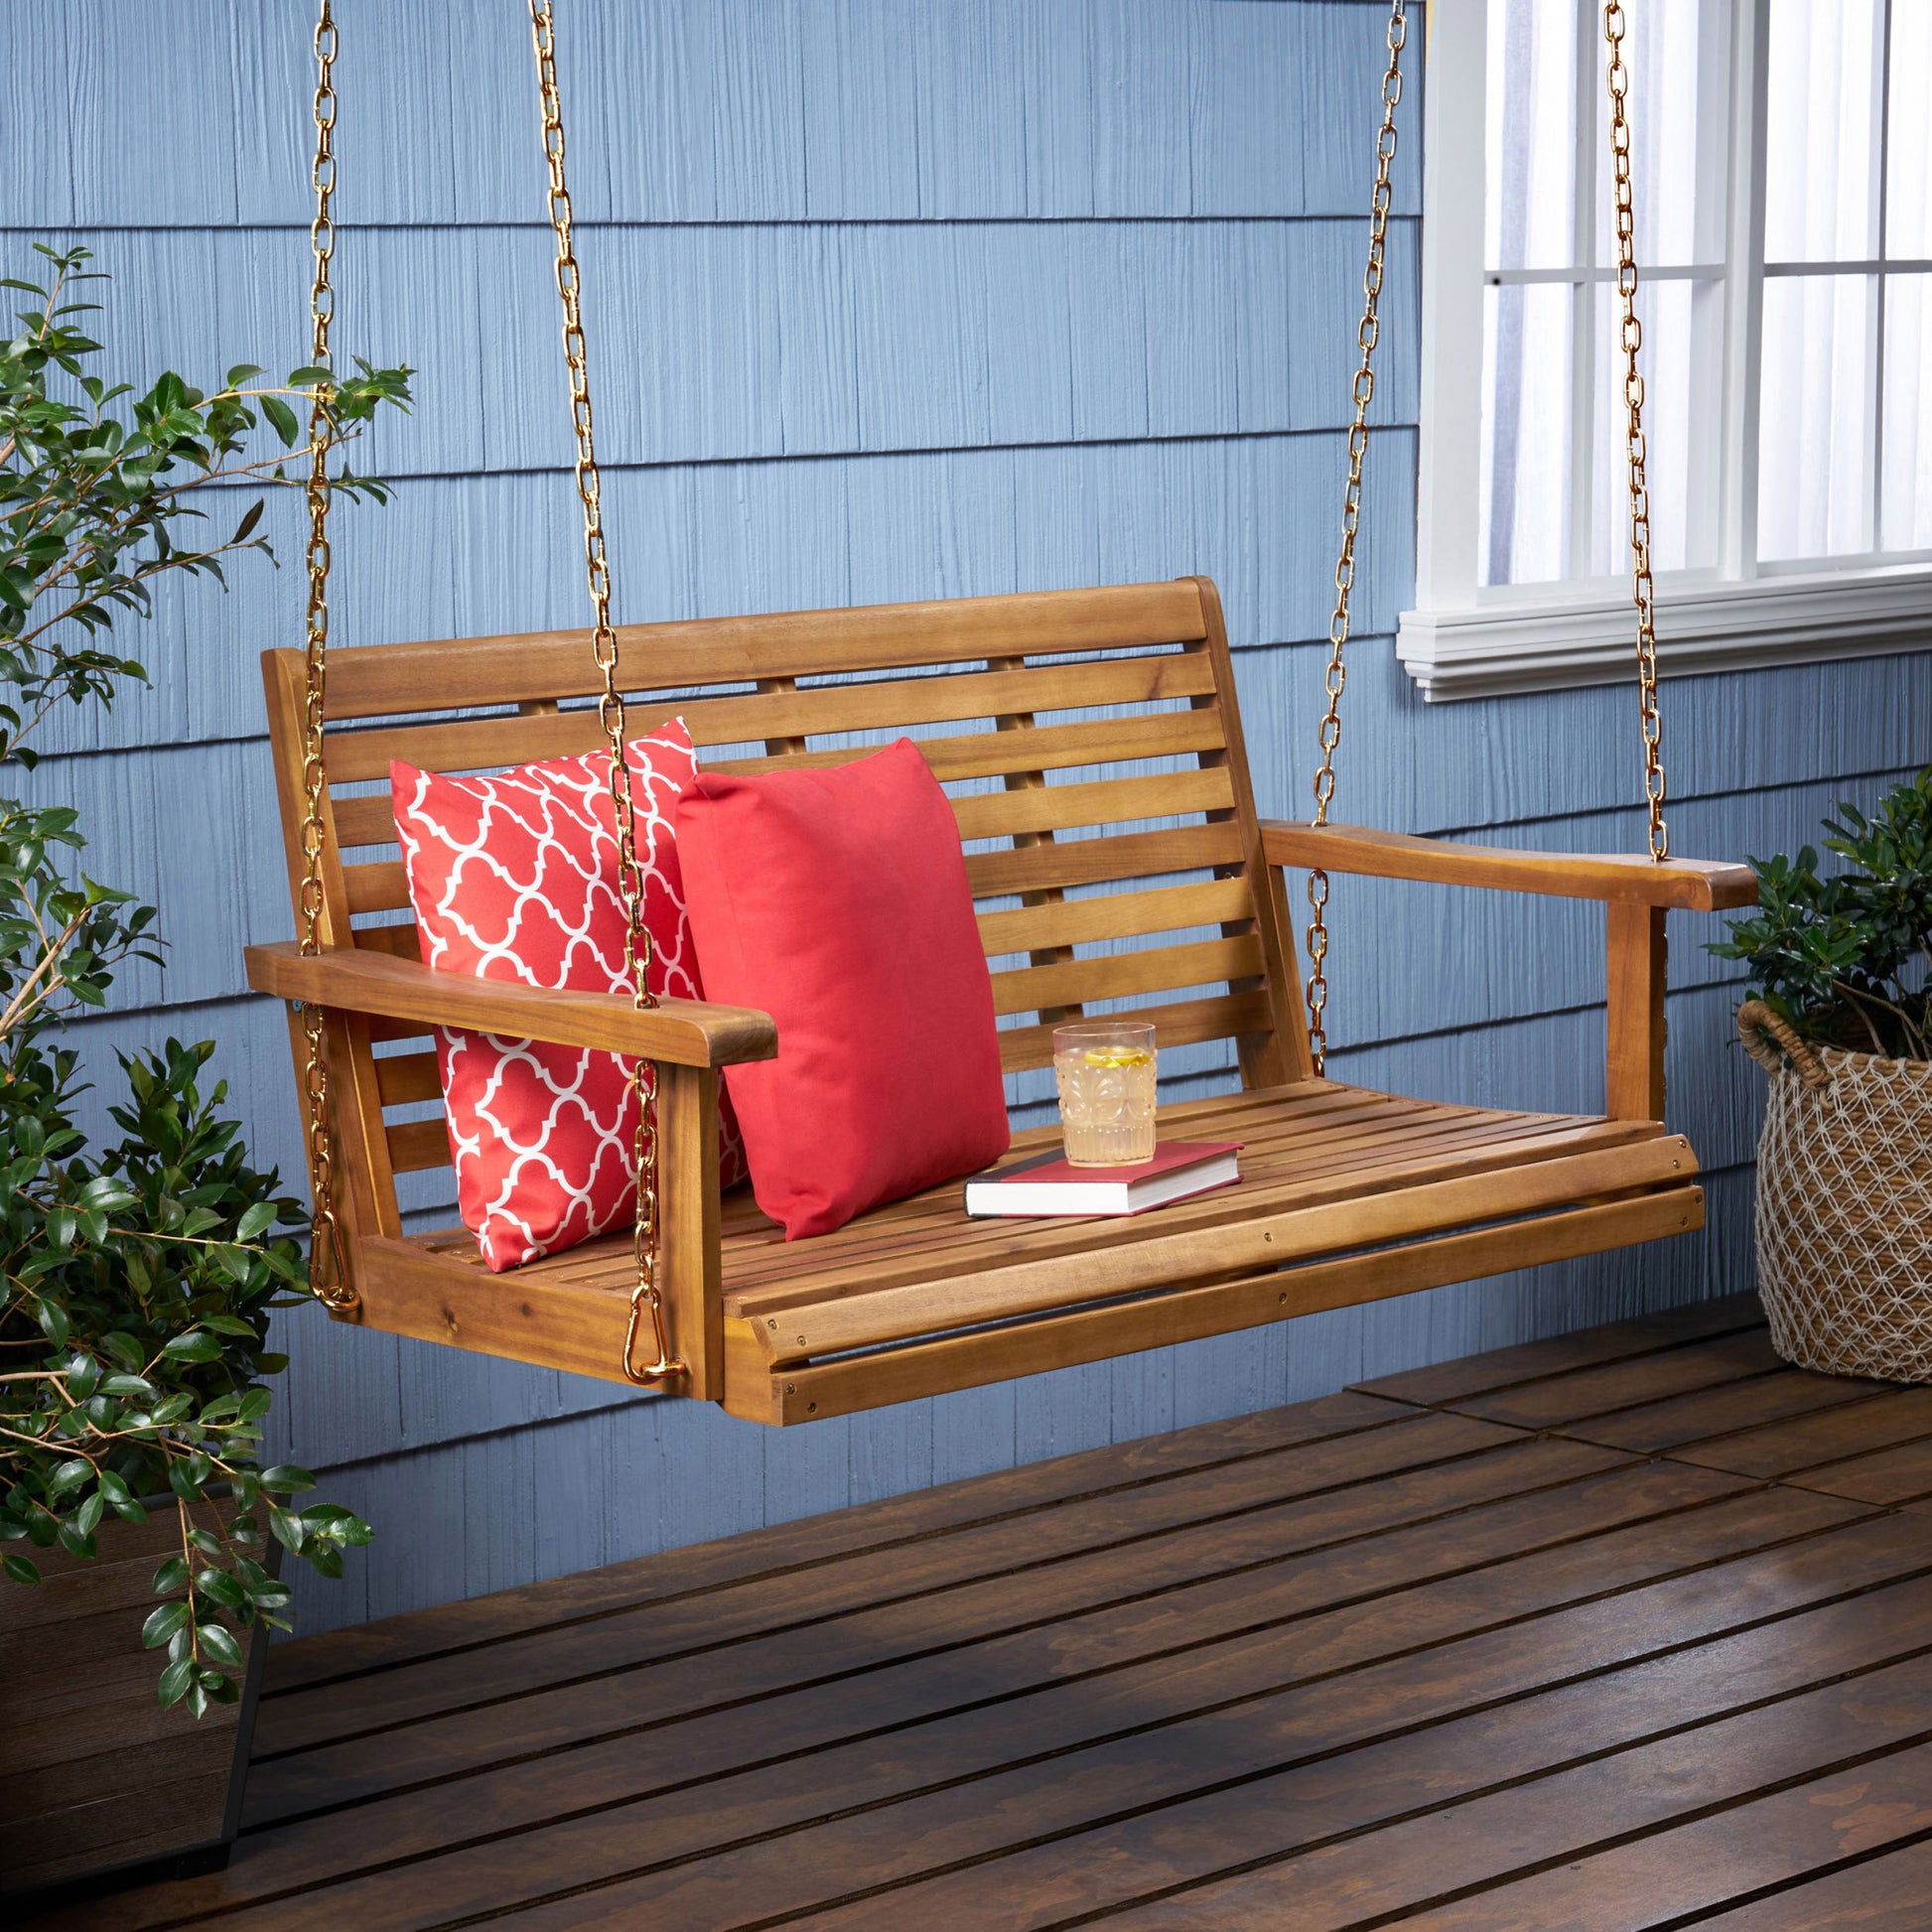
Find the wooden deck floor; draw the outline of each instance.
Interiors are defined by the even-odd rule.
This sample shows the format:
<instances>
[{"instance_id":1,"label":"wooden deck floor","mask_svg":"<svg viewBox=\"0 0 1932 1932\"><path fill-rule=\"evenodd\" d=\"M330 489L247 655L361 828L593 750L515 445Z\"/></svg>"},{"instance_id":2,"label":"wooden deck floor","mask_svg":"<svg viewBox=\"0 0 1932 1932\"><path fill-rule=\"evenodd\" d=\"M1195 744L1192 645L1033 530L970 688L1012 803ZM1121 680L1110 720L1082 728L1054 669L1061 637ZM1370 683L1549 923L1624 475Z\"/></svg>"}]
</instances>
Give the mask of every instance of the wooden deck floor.
<instances>
[{"instance_id":1,"label":"wooden deck floor","mask_svg":"<svg viewBox=\"0 0 1932 1932\"><path fill-rule=\"evenodd\" d=\"M124 1895L68 1916L87 1928L1050 1928L1100 1922L1124 1932L1351 1928L1857 1928L1924 1932L1932 1910L1932 1393L1800 1374L1771 1355L1754 1302L1735 1300L1416 1372L1311 1404L1145 1441L289 1646L279 1653L260 1727L246 1835L227 1872Z\"/></svg>"}]
</instances>

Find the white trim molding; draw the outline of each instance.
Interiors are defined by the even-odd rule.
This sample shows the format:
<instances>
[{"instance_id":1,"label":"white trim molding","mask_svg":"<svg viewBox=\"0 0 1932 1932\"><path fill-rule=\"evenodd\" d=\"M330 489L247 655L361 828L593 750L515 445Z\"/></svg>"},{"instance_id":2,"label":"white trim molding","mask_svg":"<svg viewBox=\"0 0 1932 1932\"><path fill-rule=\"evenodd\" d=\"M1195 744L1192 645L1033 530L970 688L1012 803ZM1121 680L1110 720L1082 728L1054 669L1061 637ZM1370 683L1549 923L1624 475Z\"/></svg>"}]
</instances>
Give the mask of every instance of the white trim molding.
<instances>
[{"instance_id":1,"label":"white trim molding","mask_svg":"<svg viewBox=\"0 0 1932 1932\"><path fill-rule=\"evenodd\" d=\"M1533 280L1594 285L1605 277L1601 203L1592 194L1602 142L1599 0L1533 0L1538 21L1575 9L1578 165L1575 262L1536 270L1491 267L1486 232L1491 0L1431 1L1425 102L1416 606L1401 617L1396 653L1429 702L1634 681L1635 623L1629 581L1596 576L1519 585L1485 585L1480 560L1485 283ZM1690 567L1661 576L1656 595L1659 669L1667 675L1699 674L1849 657L1932 650L1932 553L1891 551L1799 562L1764 561L1757 532L1762 303L1766 275L1926 273L1923 259L1884 260L1880 227L1844 262L1765 262L1770 0L1701 0L1699 178L1725 190L1701 200L1691 264L1662 271L1723 291L1722 354L1693 395ZM1571 555L1587 567L1589 492L1595 485L1587 448L1590 335L1581 324L1574 347ZM1874 73L1874 102L1890 100L1882 69ZM1874 434L1867 496L1876 488L1878 437ZM1865 536L1878 542L1878 520L1867 502ZM1889 24L1872 45L1889 58Z\"/></svg>"},{"instance_id":2,"label":"white trim molding","mask_svg":"<svg viewBox=\"0 0 1932 1932\"><path fill-rule=\"evenodd\" d=\"M1932 649L1932 566L1919 565L1759 578L1744 582L1717 582L1661 590L1656 601L1659 669L1668 676ZM1462 610L1406 612L1401 619L1396 652L1427 700L1431 702L1628 681L1634 677L1635 620L1629 590L1583 597L1572 591L1542 602L1513 597Z\"/></svg>"}]
</instances>

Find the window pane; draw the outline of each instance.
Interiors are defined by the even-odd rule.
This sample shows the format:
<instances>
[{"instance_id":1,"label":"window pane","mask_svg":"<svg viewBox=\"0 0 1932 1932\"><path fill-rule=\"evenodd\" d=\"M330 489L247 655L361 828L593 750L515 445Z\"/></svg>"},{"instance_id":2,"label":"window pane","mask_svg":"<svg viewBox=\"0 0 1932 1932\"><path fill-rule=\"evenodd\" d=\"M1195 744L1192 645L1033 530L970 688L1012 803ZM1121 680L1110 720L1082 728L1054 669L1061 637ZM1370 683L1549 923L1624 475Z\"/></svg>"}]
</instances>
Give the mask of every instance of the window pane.
<instances>
[{"instance_id":1,"label":"window pane","mask_svg":"<svg viewBox=\"0 0 1932 1932\"><path fill-rule=\"evenodd\" d=\"M1769 278L1764 285L1760 401L1758 555L1769 562L1863 553L1872 548L1869 517L1870 444L1868 393L1873 279L1858 275Z\"/></svg>"},{"instance_id":2,"label":"window pane","mask_svg":"<svg viewBox=\"0 0 1932 1932\"><path fill-rule=\"evenodd\" d=\"M1894 258L1926 260L1932 258L1932 0L1893 0L1887 138L1886 253Z\"/></svg>"},{"instance_id":3,"label":"window pane","mask_svg":"<svg viewBox=\"0 0 1932 1932\"><path fill-rule=\"evenodd\" d=\"M1884 0L1770 0L1769 24L1764 256L1769 261L1865 260L1877 254L1875 173L1879 29ZM1902 0L1906 8L1926 0Z\"/></svg>"},{"instance_id":4,"label":"window pane","mask_svg":"<svg viewBox=\"0 0 1932 1932\"><path fill-rule=\"evenodd\" d=\"M1881 547L1888 550L1932 549L1932 375L1927 372L1927 356L1932 353L1932 279L1918 274L1887 277L1885 381L1881 491Z\"/></svg>"},{"instance_id":5,"label":"window pane","mask_svg":"<svg viewBox=\"0 0 1932 1932\"><path fill-rule=\"evenodd\" d=\"M1630 74L1625 110L1630 127L1635 243L1640 267L1682 266L1723 261L1727 162L1725 128L1730 0L1651 0L1649 5L1625 9L1624 61ZM1617 260L1601 40L1593 36L1594 152L1598 202L1592 258L1601 267ZM1599 34L1601 9L1591 9Z\"/></svg>"},{"instance_id":6,"label":"window pane","mask_svg":"<svg viewBox=\"0 0 1932 1932\"><path fill-rule=\"evenodd\" d=\"M1480 581L1490 585L1554 580L1567 575L1571 492L1572 347L1573 289L1563 284L1489 286L1485 291L1483 475L1481 479Z\"/></svg>"},{"instance_id":7,"label":"window pane","mask_svg":"<svg viewBox=\"0 0 1932 1932\"><path fill-rule=\"evenodd\" d=\"M1660 571L1710 565L1717 555L1716 495L1723 338L1723 284L1701 279L1639 284L1639 370L1645 386L1644 416L1653 569ZM1630 569L1626 408L1620 333L1621 304L1612 288L1594 290L1593 345L1592 474L1589 575L1621 575Z\"/></svg>"},{"instance_id":8,"label":"window pane","mask_svg":"<svg viewBox=\"0 0 1932 1932\"><path fill-rule=\"evenodd\" d=\"M1485 244L1487 265L1493 268L1552 267L1573 265L1577 147L1576 7L1550 0L1488 0L1486 112L1487 138Z\"/></svg>"}]
</instances>

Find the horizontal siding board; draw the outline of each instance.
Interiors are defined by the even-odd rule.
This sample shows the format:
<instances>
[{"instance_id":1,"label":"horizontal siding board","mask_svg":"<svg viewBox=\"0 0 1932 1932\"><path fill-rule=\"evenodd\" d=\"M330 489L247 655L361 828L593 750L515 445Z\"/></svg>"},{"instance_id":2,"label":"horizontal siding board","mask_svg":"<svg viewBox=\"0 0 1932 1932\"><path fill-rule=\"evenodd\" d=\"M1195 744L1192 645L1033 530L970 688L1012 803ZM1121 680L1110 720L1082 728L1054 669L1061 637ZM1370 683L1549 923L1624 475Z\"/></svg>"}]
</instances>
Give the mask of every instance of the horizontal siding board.
<instances>
[{"instance_id":1,"label":"horizontal siding board","mask_svg":"<svg viewBox=\"0 0 1932 1932\"><path fill-rule=\"evenodd\" d=\"M606 471L604 497L619 620L675 618L1142 581L1204 572L1222 586L1239 647L1324 635L1333 559L1294 506L1339 494L1344 438L1335 431L1315 436L941 453L809 462ZM560 473L400 482L389 506L350 505L335 540L331 634L339 645L515 632L583 623L586 614L570 476ZM299 644L304 586L295 572L241 557L231 565L232 594L174 583L163 590L154 623L124 632L153 674L154 690L131 693L109 717L64 708L50 718L43 747L51 754L108 746L250 736L263 729L257 652L268 642ZM1365 539L1355 594L1369 683L1410 586L1413 438L1397 431L1365 493ZM1268 683L1304 695L1318 683L1318 667L1293 658L1253 697L1256 667L1237 671L1252 736L1308 737L1318 711L1268 701ZM284 561L300 556L299 499L274 495L261 528ZM1420 713L1414 731L1457 745L1456 705ZM1355 784L1375 727L1355 722L1342 768ZM1306 559L1300 572L1277 563L1284 547Z\"/></svg>"},{"instance_id":2,"label":"horizontal siding board","mask_svg":"<svg viewBox=\"0 0 1932 1932\"><path fill-rule=\"evenodd\" d=\"M584 222L664 223L1309 213L1365 214L1385 51L1376 7L1263 0L951 0L939 8L914 0L708 0L675 8L585 6L559 19L558 44L577 213ZM270 0L67 1L55 126L70 126L70 171L10 175L0 226L56 220L213 226L235 221L305 223L310 19ZM338 68L345 220L421 227L542 218L542 182L528 37L517 14L480 0L398 9L378 0L341 0ZM50 69L39 9L0 11L0 70L22 78ZM159 72L173 75L169 137L130 171L121 158ZM1398 172L1398 212L1413 211L1419 187L1414 163ZM219 59L182 61L187 46L219 50Z\"/></svg>"},{"instance_id":3,"label":"horizontal siding board","mask_svg":"<svg viewBox=\"0 0 1932 1932\"><path fill-rule=\"evenodd\" d=\"M1351 644L1334 817L1424 833L1500 826L1623 808L1642 797L1635 684L1426 706L1382 637L1362 626ZM1932 751L1925 720L1932 717L1932 650L1664 680L1659 695L1674 825L1685 801L1788 785L1856 786L1871 774L1920 767ZM1236 658L1236 680L1248 743L1255 755L1257 799L1265 814L1306 813L1326 649L1309 643L1284 654ZM1271 743L1290 747L1290 767L1263 771ZM1736 851L1694 856L1738 859Z\"/></svg>"},{"instance_id":4,"label":"horizontal siding board","mask_svg":"<svg viewBox=\"0 0 1932 1932\"><path fill-rule=\"evenodd\" d=\"M1349 419L1361 244L1357 223L1334 221L1071 222L599 228L580 238L601 459L609 467L1160 438L1269 435L1344 427ZM390 478L568 470L574 452L558 375L551 238L546 229L501 227L344 233L338 353L414 367L415 409L381 417L355 452L356 467ZM175 368L207 391L243 355L279 374L307 359L307 230L78 230L64 234L93 249L116 369ZM1409 223L1392 236L1377 422L1414 421L1416 229ZM25 235L0 240L7 273L24 274L34 261Z\"/></svg>"}]
</instances>

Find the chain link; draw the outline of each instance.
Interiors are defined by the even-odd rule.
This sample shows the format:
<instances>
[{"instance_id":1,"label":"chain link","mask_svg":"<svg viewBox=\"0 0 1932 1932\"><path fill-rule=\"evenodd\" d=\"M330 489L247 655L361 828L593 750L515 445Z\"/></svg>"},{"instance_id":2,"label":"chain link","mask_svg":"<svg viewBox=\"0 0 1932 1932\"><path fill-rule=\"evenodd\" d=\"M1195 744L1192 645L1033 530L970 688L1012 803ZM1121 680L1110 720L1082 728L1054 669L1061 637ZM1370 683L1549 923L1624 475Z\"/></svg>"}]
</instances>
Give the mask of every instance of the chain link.
<instances>
[{"instance_id":1,"label":"chain link","mask_svg":"<svg viewBox=\"0 0 1932 1932\"><path fill-rule=\"evenodd\" d=\"M304 818L302 836L304 875L298 903L302 954L316 956L322 945L326 774L324 751L330 552L327 528L332 498L326 457L333 418L325 385L318 383L312 394L309 427L311 462L305 492L310 522L305 653ZM300 1006L306 1044L304 1095L312 1200L310 1277L313 1292L333 1312L351 1313L360 1303L348 1273L337 1210L324 1012L307 1001ZM332 211L337 170L333 148L337 102L332 73L339 44L330 0L321 0L314 45L318 78L314 104L316 212L312 225L312 364L330 368L334 295L331 278L335 239Z\"/></svg>"},{"instance_id":2,"label":"chain link","mask_svg":"<svg viewBox=\"0 0 1932 1932\"><path fill-rule=\"evenodd\" d=\"M1345 681L1344 651L1349 635L1367 421L1374 392L1373 356L1379 338L1379 301L1383 286L1387 225L1391 200L1390 172L1397 146L1395 119L1403 88L1401 55L1407 39L1406 0L1393 0L1387 31L1388 62L1382 84L1383 113L1376 144L1377 170L1371 206L1369 252L1364 276L1364 310L1358 330L1360 356L1353 383L1354 414L1348 437L1348 466L1343 507L1341 545L1335 572L1335 603L1329 626L1330 651L1324 678L1327 706L1318 733L1320 759L1313 783L1315 826L1326 825L1335 782L1334 758L1340 738L1339 708ZM1311 915L1307 931L1309 974L1306 990L1312 1070L1318 1078L1324 1071L1328 879L1324 870L1313 868L1306 884Z\"/></svg>"},{"instance_id":3,"label":"chain link","mask_svg":"<svg viewBox=\"0 0 1932 1932\"><path fill-rule=\"evenodd\" d=\"M1631 546L1649 847L1652 860L1661 864L1670 854L1665 812L1666 780L1661 746L1645 437L1641 419L1646 390L1637 365L1642 334L1636 311L1637 276L1631 175L1631 134L1626 109L1630 75L1622 54L1627 25L1621 0L1607 0L1603 13L1615 230L1618 254L1616 289L1622 306L1618 346L1622 352Z\"/></svg>"},{"instance_id":4,"label":"chain link","mask_svg":"<svg viewBox=\"0 0 1932 1932\"><path fill-rule=\"evenodd\" d=\"M625 745L625 711L619 678L619 645L610 616L611 590L601 512L601 477L595 453L587 348L580 308L581 279L572 238L573 212L565 172L565 142L550 0L529 0L541 98L544 148L549 178L549 211L556 242L556 281L562 308L562 339L568 370L576 448L575 474L582 506L587 579L595 616L594 656L604 682L598 712L609 746L608 779L619 850L619 882L626 927L626 956L637 1010L657 1005L647 986L653 946L643 916ZM633 1225L634 1286L631 1295L621 1368L631 1383L646 1386L684 1373L686 1365L670 1353L660 1291L657 1286L658 1230L656 1068L641 1056L632 1065L635 1136L636 1198ZM637 1366L635 1349L641 1318L648 1312L655 1354L649 1365Z\"/></svg>"}]
</instances>

